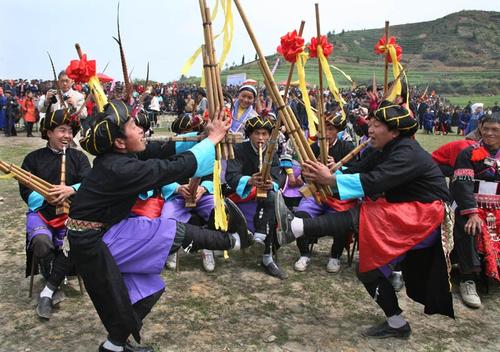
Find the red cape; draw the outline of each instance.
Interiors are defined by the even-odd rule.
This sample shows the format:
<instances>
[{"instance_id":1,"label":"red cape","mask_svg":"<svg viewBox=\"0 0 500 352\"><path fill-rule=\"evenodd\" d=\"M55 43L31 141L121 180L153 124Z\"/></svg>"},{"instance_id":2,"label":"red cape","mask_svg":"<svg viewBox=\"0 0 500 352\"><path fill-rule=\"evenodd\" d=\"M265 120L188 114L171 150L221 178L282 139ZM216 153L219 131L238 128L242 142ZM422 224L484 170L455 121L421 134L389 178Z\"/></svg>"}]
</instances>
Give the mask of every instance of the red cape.
<instances>
[{"instance_id":1,"label":"red cape","mask_svg":"<svg viewBox=\"0 0 500 352\"><path fill-rule=\"evenodd\" d=\"M412 202L396 203L388 203L385 198L378 198L375 202L367 199L362 203L360 211L359 236L359 269L361 273L376 269L385 265L408 251L423 240L442 223L444 215L444 207L442 201L435 201L431 203Z\"/></svg>"}]
</instances>

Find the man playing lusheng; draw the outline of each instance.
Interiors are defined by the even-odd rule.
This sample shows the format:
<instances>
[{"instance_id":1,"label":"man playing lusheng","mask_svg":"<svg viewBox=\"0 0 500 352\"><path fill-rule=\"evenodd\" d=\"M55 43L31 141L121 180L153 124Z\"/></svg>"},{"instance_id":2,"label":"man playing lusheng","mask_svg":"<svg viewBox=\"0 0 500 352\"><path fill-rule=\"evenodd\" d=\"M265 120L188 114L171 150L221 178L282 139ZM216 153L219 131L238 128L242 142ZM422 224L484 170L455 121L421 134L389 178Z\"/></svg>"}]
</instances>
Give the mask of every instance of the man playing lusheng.
<instances>
[{"instance_id":1,"label":"man playing lusheng","mask_svg":"<svg viewBox=\"0 0 500 352\"><path fill-rule=\"evenodd\" d=\"M34 151L28 154L23 161L22 168L50 183L55 185L50 194L52 198L46 199L40 194L20 184L20 192L29 209L26 217L27 251L27 263L26 276L31 273L32 260L39 261L43 274L48 282L40 294L36 311L39 316L45 319L50 319L53 305L57 304L61 296L54 297L54 294L68 273L69 261L62 251L62 246L66 230L64 223L67 218L67 214L56 214L56 207L61 205L75 194L83 179L90 169L90 164L86 154L76 149L70 148L71 142L80 128L76 120L72 118L67 110L56 110L45 117L41 122L41 132L42 138L48 140L47 146ZM61 166L63 154L65 148L65 185L61 185Z\"/></svg>"},{"instance_id":2,"label":"man playing lusheng","mask_svg":"<svg viewBox=\"0 0 500 352\"><path fill-rule=\"evenodd\" d=\"M334 214L325 214L313 219L296 219L284 204L283 198L279 195L276 201L278 224L278 240L282 243L290 242L303 236L313 239L319 234L331 236L336 233L345 233L359 230L359 262L358 277L369 293L385 313L388 320L365 331L364 336L377 338L394 337L408 337L411 333L410 325L401 315L402 311L393 287L388 279L394 267L399 263L402 268L408 296L414 300L425 305L425 314L439 313L453 317L453 309L445 259L440 239L440 227L445 211L445 203L449 198L446 182L441 172L428 153L411 137L419 127L406 108L384 101L369 122L369 134L373 148L377 150L350 167L342 174L332 175L327 167L320 163L310 161L304 164L303 173L307 180L330 186L341 200L365 197L361 207Z\"/></svg>"},{"instance_id":3,"label":"man playing lusheng","mask_svg":"<svg viewBox=\"0 0 500 352\"><path fill-rule=\"evenodd\" d=\"M185 178L203 176L212 172L215 155L214 145L221 141L230 126L223 113L219 114L207 125L208 137L188 151L175 155L179 151L173 143L145 143L144 132L130 116L131 108L120 100L114 100L107 105L104 112L80 143L83 148L96 156L93 167L72 203L67 226L71 255L84 282L90 297L108 333L108 339L99 347L99 351L154 351L151 347L132 346L128 340L131 334L139 343L142 321L160 297L165 287L160 275L168 255L182 247L186 250L209 249L235 249L248 247L251 243L243 218L238 218L235 212L229 212L229 233L203 229L192 225L178 223L162 210L160 217L152 219L144 216L129 217L129 213L139 194Z\"/></svg>"}]
</instances>

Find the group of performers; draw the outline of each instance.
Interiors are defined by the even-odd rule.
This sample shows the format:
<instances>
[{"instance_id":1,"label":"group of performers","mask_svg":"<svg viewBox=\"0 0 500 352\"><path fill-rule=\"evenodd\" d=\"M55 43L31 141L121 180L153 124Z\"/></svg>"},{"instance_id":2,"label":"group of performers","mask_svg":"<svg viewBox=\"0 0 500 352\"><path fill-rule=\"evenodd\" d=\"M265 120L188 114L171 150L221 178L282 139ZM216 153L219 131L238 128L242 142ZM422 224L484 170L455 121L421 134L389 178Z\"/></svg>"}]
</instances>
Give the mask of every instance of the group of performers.
<instances>
[{"instance_id":1,"label":"group of performers","mask_svg":"<svg viewBox=\"0 0 500 352\"><path fill-rule=\"evenodd\" d=\"M419 125L403 102L379 101L375 108L357 109L365 113L352 120L357 130L371 139L370 145L358 156L333 173L330 168L354 149L354 144L340 135L348 123L340 112L318 117L325 119L328 163L308 161L300 165L291 155L293 151L282 132L282 147L263 160L278 118L270 111L258 113L252 107L258 95L255 86L242 86L231 110L232 120L227 110L221 110L205 121L193 116L180 116L173 124L175 132L197 134L203 131L206 137L199 142L170 142L146 141L145 132L149 127L149 120L119 98L109 101L80 141L80 148L95 156L92 168L86 155L71 144L79 128L77 115L83 113L76 97L64 98L50 92L46 97L47 114L41 124L47 146L26 155L22 168L54 185L47 197L20 185L21 196L29 208L26 221L28 269L36 259L47 282L40 294L36 313L47 320L61 297L57 294L64 277L72 272L78 273L108 334L98 351L152 351L152 348L133 344L131 336L139 343L143 321L166 289L161 274L168 258L182 248L187 252L204 251L204 257L212 257L208 271L214 270L213 250L243 250L255 242L263 245L262 266L267 274L285 280L289 274L273 260L273 254L282 246L295 241L300 252L293 268L304 272L311 260L310 246L321 236L333 237L333 243L326 270L334 274L340 270L340 259L346 245L355 237L359 242L358 277L370 295L382 309L387 319L362 333L368 337L409 337L411 326L403 316L391 278L396 269L402 271L408 296L425 306L425 313L454 316L449 276L449 255L455 238L455 250L460 270L460 290L465 303L473 307L481 306L474 282L481 269L498 281L499 238L497 234L500 128L500 116L485 116L479 126L482 139L459 152L452 165L451 196L444 176L436 163L413 137ZM234 158L223 163L221 179L225 182L225 206L228 217L227 231L216 230L214 211L213 169L217 146L229 131L245 133L245 141L234 146ZM297 191L304 182L330 187L333 197L319 199L313 194L303 198ZM450 214L452 200L456 203L454 232L444 225ZM65 156L64 184L60 184L61 155ZM59 213L56 209L71 201L69 214ZM263 161L271 164L268 178L261 173ZM58 83L63 87L69 78L61 72ZM311 147L316 156L320 154L319 141ZM187 201L194 202L194 207L186 208Z\"/></svg>"}]
</instances>

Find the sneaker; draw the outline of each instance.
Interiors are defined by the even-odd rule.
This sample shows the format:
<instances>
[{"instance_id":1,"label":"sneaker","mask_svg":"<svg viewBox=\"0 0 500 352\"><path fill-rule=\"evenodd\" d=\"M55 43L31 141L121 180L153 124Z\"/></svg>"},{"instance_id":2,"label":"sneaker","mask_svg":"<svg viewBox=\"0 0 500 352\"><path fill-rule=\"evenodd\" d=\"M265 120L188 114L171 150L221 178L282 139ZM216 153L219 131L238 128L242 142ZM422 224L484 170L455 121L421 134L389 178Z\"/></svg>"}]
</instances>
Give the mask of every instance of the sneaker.
<instances>
[{"instance_id":1,"label":"sneaker","mask_svg":"<svg viewBox=\"0 0 500 352\"><path fill-rule=\"evenodd\" d=\"M169 255L167 259L166 266L169 269L174 270L176 269L177 261L177 253L175 253L170 255Z\"/></svg>"},{"instance_id":2,"label":"sneaker","mask_svg":"<svg viewBox=\"0 0 500 352\"><path fill-rule=\"evenodd\" d=\"M247 223L245 217L241 211L234 202L227 198L225 200L228 218L228 233L237 233L240 238L240 249L245 249L251 246L254 242L252 233L249 232L247 228Z\"/></svg>"},{"instance_id":3,"label":"sneaker","mask_svg":"<svg viewBox=\"0 0 500 352\"><path fill-rule=\"evenodd\" d=\"M389 278L390 281L393 287L396 292L400 292L405 285L405 283L403 277L402 272L398 271L394 271Z\"/></svg>"},{"instance_id":4,"label":"sneaker","mask_svg":"<svg viewBox=\"0 0 500 352\"><path fill-rule=\"evenodd\" d=\"M294 264L294 269L299 272L303 272L306 271L307 268L311 260L312 259L306 256L301 256Z\"/></svg>"},{"instance_id":5,"label":"sneaker","mask_svg":"<svg viewBox=\"0 0 500 352\"><path fill-rule=\"evenodd\" d=\"M476 286L474 281L471 280L463 282L460 282L460 291L462 299L466 306L473 308L477 308L481 307L481 301L479 296L476 291Z\"/></svg>"},{"instance_id":6,"label":"sneaker","mask_svg":"<svg viewBox=\"0 0 500 352\"><path fill-rule=\"evenodd\" d=\"M40 297L36 308L36 312L39 317L46 319L50 319L52 315L52 299L48 297Z\"/></svg>"},{"instance_id":7,"label":"sneaker","mask_svg":"<svg viewBox=\"0 0 500 352\"><path fill-rule=\"evenodd\" d=\"M362 332L363 337L368 337L380 339L392 337L399 338L408 338L411 333L411 328L408 322L403 326L399 328L391 328L386 320L385 322L379 325L374 326Z\"/></svg>"},{"instance_id":8,"label":"sneaker","mask_svg":"<svg viewBox=\"0 0 500 352\"><path fill-rule=\"evenodd\" d=\"M267 265L266 265L262 262L261 264L264 268L267 274L274 277L284 280L288 278L288 274L284 271L274 262L272 262Z\"/></svg>"},{"instance_id":9,"label":"sneaker","mask_svg":"<svg viewBox=\"0 0 500 352\"><path fill-rule=\"evenodd\" d=\"M296 239L292 232L291 227L291 222L294 218L293 214L288 208L285 203L282 193L278 190L276 197L275 204L275 208L277 224L277 241L280 246L284 246L284 245L295 241Z\"/></svg>"},{"instance_id":10,"label":"sneaker","mask_svg":"<svg viewBox=\"0 0 500 352\"><path fill-rule=\"evenodd\" d=\"M338 273L340 270L340 259L334 258L330 258L326 266L326 271L330 273Z\"/></svg>"},{"instance_id":11,"label":"sneaker","mask_svg":"<svg viewBox=\"0 0 500 352\"><path fill-rule=\"evenodd\" d=\"M215 268L215 261L213 251L209 250L203 250L202 253L202 260L203 268L208 272L213 272Z\"/></svg>"}]
</instances>

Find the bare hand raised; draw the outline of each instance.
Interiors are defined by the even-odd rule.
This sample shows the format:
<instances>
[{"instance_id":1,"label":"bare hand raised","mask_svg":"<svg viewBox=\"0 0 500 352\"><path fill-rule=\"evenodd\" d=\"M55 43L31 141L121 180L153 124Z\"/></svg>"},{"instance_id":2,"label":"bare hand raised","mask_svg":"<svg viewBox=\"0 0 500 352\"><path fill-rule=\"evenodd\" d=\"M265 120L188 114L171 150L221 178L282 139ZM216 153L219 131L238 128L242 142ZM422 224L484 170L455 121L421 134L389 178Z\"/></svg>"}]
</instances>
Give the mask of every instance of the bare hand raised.
<instances>
[{"instance_id":1,"label":"bare hand raised","mask_svg":"<svg viewBox=\"0 0 500 352\"><path fill-rule=\"evenodd\" d=\"M225 136L231 125L231 120L226 118L224 110L216 110L215 115L213 119L207 123L205 130L209 133L207 138L211 140L215 144L216 144L223 140Z\"/></svg>"}]
</instances>

